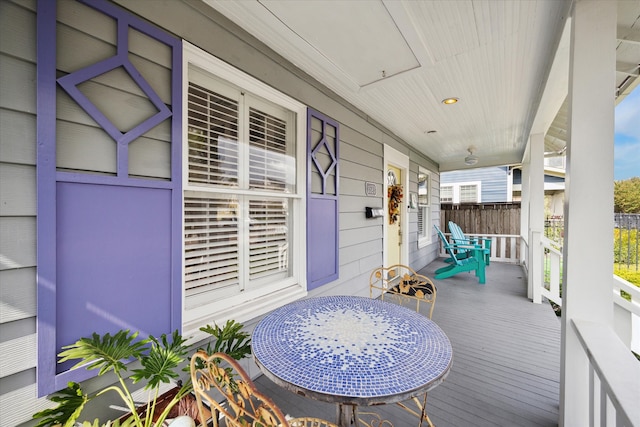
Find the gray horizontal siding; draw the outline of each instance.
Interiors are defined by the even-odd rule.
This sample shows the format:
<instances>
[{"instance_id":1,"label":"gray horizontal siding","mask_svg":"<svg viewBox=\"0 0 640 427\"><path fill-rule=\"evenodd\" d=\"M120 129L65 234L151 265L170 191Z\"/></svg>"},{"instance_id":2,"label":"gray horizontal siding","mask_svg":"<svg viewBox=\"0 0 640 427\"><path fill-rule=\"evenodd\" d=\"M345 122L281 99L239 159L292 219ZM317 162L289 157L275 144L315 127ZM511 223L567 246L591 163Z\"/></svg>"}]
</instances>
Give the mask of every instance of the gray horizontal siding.
<instances>
[{"instance_id":1,"label":"gray horizontal siding","mask_svg":"<svg viewBox=\"0 0 640 427\"><path fill-rule=\"evenodd\" d=\"M0 108L0 161L5 164L12 164L35 165L36 161L36 118L35 114L16 111Z\"/></svg>"},{"instance_id":2,"label":"gray horizontal siding","mask_svg":"<svg viewBox=\"0 0 640 427\"><path fill-rule=\"evenodd\" d=\"M29 420L34 412L52 405L45 399L37 399L35 390L36 346L36 196L36 88L35 84L36 70L36 29L35 1L0 1L0 120L0 425L13 426Z\"/></svg>"},{"instance_id":3,"label":"gray horizontal siding","mask_svg":"<svg viewBox=\"0 0 640 427\"><path fill-rule=\"evenodd\" d=\"M29 268L23 268L0 270L0 324L23 319L31 318L36 316L36 270L34 266Z\"/></svg>"}]
</instances>

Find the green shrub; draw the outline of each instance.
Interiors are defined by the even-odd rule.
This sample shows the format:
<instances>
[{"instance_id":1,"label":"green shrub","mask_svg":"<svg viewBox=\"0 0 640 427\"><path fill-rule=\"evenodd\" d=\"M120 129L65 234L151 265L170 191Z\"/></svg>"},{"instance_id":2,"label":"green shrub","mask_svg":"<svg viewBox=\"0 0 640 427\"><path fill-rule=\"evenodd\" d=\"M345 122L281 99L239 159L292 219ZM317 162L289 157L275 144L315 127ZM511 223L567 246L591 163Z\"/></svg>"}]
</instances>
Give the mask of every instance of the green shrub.
<instances>
[{"instance_id":1,"label":"green shrub","mask_svg":"<svg viewBox=\"0 0 640 427\"><path fill-rule=\"evenodd\" d=\"M629 269L623 265L616 264L614 268L614 274L635 285L640 287L640 271L636 271L634 265Z\"/></svg>"},{"instance_id":2,"label":"green shrub","mask_svg":"<svg viewBox=\"0 0 640 427\"><path fill-rule=\"evenodd\" d=\"M614 229L614 263L629 264L636 265L638 258L638 230Z\"/></svg>"}]
</instances>

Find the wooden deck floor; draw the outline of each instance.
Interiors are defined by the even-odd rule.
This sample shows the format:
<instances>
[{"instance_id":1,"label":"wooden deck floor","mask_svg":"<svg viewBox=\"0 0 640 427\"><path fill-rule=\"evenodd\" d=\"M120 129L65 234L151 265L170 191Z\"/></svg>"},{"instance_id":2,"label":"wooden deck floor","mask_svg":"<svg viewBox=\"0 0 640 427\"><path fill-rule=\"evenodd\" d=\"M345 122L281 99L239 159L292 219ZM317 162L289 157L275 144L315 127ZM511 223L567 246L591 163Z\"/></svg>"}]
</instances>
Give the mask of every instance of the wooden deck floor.
<instances>
[{"instance_id":1,"label":"wooden deck floor","mask_svg":"<svg viewBox=\"0 0 640 427\"><path fill-rule=\"evenodd\" d=\"M449 336L454 352L453 367L445 382L428 393L428 414L436 426L558 426L560 343L560 322L547 302L537 306L526 299L526 285L521 268L515 265L493 263L487 270L487 285L480 285L472 274L463 273L454 277L436 282L438 293L433 319ZM261 376L256 381L258 388L273 398L283 411L294 416L308 415L335 421L335 406L294 395ZM395 405L383 405L372 409L392 422L395 427L417 426L417 420ZM433 278L433 271L445 264L437 260L419 272Z\"/></svg>"}]
</instances>

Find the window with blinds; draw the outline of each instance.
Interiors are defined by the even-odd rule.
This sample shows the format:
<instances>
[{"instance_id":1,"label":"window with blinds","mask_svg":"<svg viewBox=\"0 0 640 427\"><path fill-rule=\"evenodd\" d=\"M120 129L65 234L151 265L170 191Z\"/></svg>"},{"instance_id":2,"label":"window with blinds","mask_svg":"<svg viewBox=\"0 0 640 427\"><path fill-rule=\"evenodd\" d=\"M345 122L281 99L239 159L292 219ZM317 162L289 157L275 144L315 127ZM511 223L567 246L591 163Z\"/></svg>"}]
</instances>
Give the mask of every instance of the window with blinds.
<instances>
[{"instance_id":1,"label":"window with blinds","mask_svg":"<svg viewBox=\"0 0 640 427\"><path fill-rule=\"evenodd\" d=\"M240 265L239 256L238 203L237 199L191 196L184 199L185 228L184 232L185 250L185 262L184 266L185 282L185 295L189 297L213 290L222 290L231 293L237 292L239 285L239 271Z\"/></svg>"},{"instance_id":2,"label":"window with blinds","mask_svg":"<svg viewBox=\"0 0 640 427\"><path fill-rule=\"evenodd\" d=\"M291 212L296 190L295 131L295 113L283 107L219 79L194 66L190 66L187 103L187 138L184 209L185 308L195 307L207 301L214 301L235 296L247 290L255 290L292 276L291 251L294 236Z\"/></svg>"},{"instance_id":3,"label":"window with blinds","mask_svg":"<svg viewBox=\"0 0 640 427\"><path fill-rule=\"evenodd\" d=\"M426 170L419 166L418 179L418 207L417 211L418 221L418 231L419 245L428 243L430 240L430 229L431 231L430 223L431 219L430 194L430 174Z\"/></svg>"},{"instance_id":4,"label":"window with blinds","mask_svg":"<svg viewBox=\"0 0 640 427\"><path fill-rule=\"evenodd\" d=\"M234 100L206 89L194 83L190 83L188 91L188 171L189 183L204 185L238 186L238 162L239 158L238 137L239 103Z\"/></svg>"}]
</instances>

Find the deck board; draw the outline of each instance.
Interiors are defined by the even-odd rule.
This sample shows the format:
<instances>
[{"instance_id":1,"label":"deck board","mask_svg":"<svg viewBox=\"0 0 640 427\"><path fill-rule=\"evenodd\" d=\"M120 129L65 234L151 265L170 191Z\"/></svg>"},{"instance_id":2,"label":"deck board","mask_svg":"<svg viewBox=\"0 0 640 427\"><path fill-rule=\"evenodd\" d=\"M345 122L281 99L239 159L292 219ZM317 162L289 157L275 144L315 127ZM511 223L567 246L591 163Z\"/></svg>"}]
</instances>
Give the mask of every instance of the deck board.
<instances>
[{"instance_id":1,"label":"deck board","mask_svg":"<svg viewBox=\"0 0 640 427\"><path fill-rule=\"evenodd\" d=\"M487 269L487 284L481 286L472 274L465 273L443 280L434 280L438 290L433 319L448 335L454 350L453 366L446 380L428 394L428 414L436 426L514 426L549 427L558 425L560 346L560 322L548 303L534 304L526 297L526 281L520 266L493 262ZM258 388L273 398L285 412L294 416L308 415L335 420L335 405L298 396L278 386L262 375L256 381ZM392 422L395 427L417 426L417 420L395 405L385 405L369 408ZM445 265L439 260L420 270L421 274L434 278L434 270Z\"/></svg>"}]
</instances>

